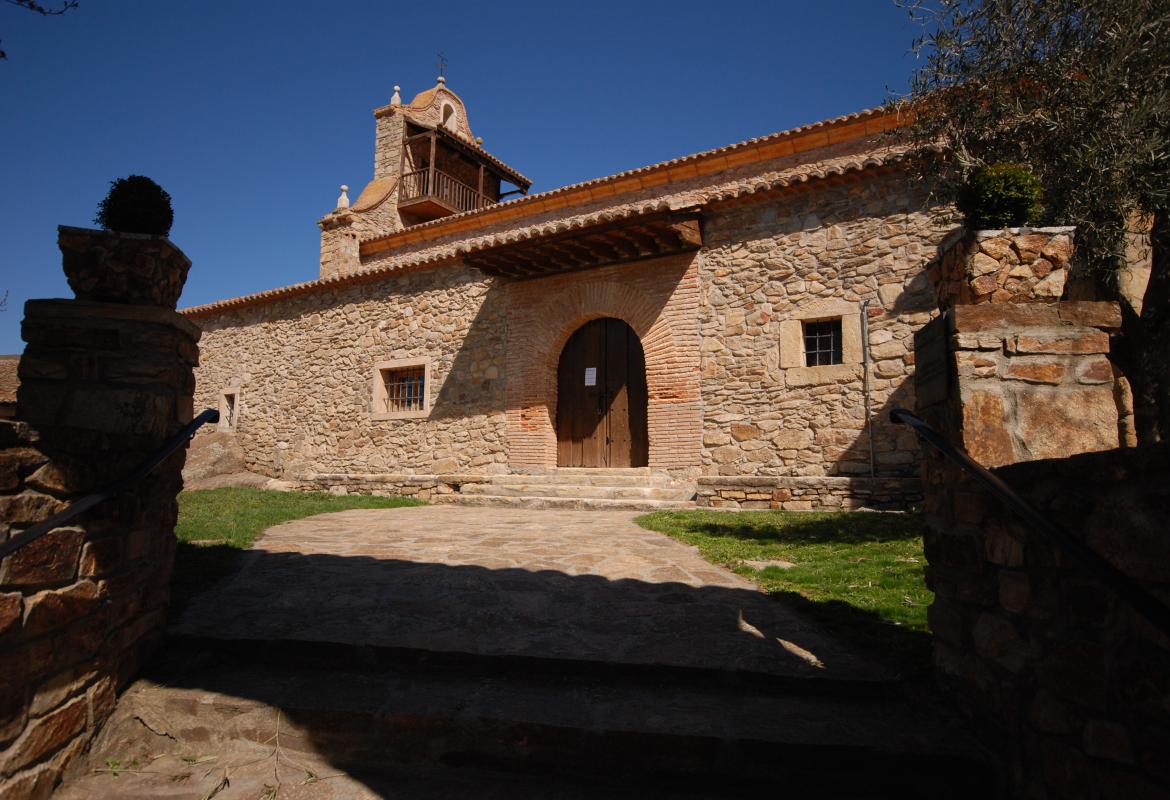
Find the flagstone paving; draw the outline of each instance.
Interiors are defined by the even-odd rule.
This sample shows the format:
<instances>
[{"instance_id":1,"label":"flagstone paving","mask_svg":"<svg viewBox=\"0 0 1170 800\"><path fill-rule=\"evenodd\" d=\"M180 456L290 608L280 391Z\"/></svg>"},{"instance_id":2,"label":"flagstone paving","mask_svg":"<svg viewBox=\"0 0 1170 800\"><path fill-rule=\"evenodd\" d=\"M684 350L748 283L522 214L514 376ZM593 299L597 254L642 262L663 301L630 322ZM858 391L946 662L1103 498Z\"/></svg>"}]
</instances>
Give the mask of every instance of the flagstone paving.
<instances>
[{"instance_id":1,"label":"flagstone paving","mask_svg":"<svg viewBox=\"0 0 1170 800\"><path fill-rule=\"evenodd\" d=\"M269 528L246 556L238 571L193 600L171 629L174 634L225 639L328 642L494 656L517 656L752 671L776 676L881 679L882 668L781 601L764 595L748 580L703 560L695 549L635 524L631 512L557 511L427 506L414 508L354 510L315 516Z\"/></svg>"}]
</instances>

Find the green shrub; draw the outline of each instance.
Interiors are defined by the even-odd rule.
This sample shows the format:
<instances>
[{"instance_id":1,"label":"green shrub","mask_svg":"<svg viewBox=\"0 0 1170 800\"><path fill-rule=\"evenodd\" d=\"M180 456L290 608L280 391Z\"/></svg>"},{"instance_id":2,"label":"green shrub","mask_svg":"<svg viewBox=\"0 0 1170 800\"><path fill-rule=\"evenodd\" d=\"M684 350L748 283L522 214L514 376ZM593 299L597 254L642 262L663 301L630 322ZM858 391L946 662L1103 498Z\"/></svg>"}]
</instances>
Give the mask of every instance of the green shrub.
<instances>
[{"instance_id":1,"label":"green shrub","mask_svg":"<svg viewBox=\"0 0 1170 800\"><path fill-rule=\"evenodd\" d=\"M99 205L95 223L108 230L129 233L135 233L164 236L168 235L173 222L173 213L170 195L151 179L140 175L131 175L111 182L111 189Z\"/></svg>"},{"instance_id":2,"label":"green shrub","mask_svg":"<svg viewBox=\"0 0 1170 800\"><path fill-rule=\"evenodd\" d=\"M959 193L956 206L963 213L967 227L974 230L997 229L1033 224L1038 221L1043 209L1043 191L1039 180L1026 165L1003 163L997 163L980 167L973 172Z\"/></svg>"}]
</instances>

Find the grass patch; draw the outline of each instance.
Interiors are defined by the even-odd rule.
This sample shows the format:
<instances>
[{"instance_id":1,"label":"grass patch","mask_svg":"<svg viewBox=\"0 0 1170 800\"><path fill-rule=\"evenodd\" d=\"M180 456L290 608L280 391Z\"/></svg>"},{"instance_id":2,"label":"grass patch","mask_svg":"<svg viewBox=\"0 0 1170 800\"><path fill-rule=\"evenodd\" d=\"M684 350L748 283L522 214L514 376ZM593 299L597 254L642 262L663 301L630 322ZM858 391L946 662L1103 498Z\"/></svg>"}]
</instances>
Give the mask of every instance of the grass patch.
<instances>
[{"instance_id":1,"label":"grass patch","mask_svg":"<svg viewBox=\"0 0 1170 800\"><path fill-rule=\"evenodd\" d=\"M411 498L358 495L335 496L327 493L271 491L253 488L234 487L205 490L185 491L179 494L179 514L175 532L178 540L172 586L172 612L178 611L195 594L217 581L234 567L243 550L247 550L264 530L277 524L318 514L352 509L404 507L422 505L422 501Z\"/></svg>"},{"instance_id":2,"label":"grass patch","mask_svg":"<svg viewBox=\"0 0 1170 800\"><path fill-rule=\"evenodd\" d=\"M929 639L925 614L934 595L925 587L921 519L915 515L866 513L761 511L723 512L697 510L646 514L635 521L642 527L663 533L698 548L704 558L756 581L766 592L800 607L806 613L865 647L880 650L910 671L918 672L929 667ZM794 563L791 568L749 566L744 562L779 560Z\"/></svg>"}]
</instances>

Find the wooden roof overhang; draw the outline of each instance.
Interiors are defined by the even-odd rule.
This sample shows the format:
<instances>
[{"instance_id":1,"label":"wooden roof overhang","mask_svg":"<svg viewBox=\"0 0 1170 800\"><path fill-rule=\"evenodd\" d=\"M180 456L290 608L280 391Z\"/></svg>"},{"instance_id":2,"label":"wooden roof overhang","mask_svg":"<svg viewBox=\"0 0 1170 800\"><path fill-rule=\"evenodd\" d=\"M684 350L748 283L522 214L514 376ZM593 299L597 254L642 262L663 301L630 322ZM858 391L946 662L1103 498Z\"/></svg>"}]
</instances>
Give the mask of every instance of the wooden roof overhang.
<instances>
[{"instance_id":1,"label":"wooden roof overhang","mask_svg":"<svg viewBox=\"0 0 1170 800\"><path fill-rule=\"evenodd\" d=\"M431 125L408 118L409 125L420 131L407 136L405 142L423 138L436 137L461 154L478 164L482 164L502 179L518 187L525 193L531 187L532 181L482 148L468 143L459 136L440 126Z\"/></svg>"},{"instance_id":2,"label":"wooden roof overhang","mask_svg":"<svg viewBox=\"0 0 1170 800\"><path fill-rule=\"evenodd\" d=\"M491 275L522 279L576 271L613 264L663 256L696 250L703 245L698 208L681 211L661 212L592 225L573 230L490 247L468 253L462 257L465 263Z\"/></svg>"}]
</instances>

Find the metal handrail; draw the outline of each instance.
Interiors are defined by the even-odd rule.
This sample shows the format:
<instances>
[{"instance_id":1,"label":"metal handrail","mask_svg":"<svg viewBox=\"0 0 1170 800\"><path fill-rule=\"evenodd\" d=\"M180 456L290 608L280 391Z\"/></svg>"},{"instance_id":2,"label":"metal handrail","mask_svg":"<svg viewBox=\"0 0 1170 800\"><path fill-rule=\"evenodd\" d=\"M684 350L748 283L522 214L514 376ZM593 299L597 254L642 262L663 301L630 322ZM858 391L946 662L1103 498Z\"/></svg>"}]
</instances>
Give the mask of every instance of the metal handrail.
<instances>
[{"instance_id":1,"label":"metal handrail","mask_svg":"<svg viewBox=\"0 0 1170 800\"><path fill-rule=\"evenodd\" d=\"M90 494L75 502L65 509L28 529L13 536L7 541L0 544L0 560L27 545L71 519L123 491L142 479L167 458L180 446L187 442L203 424L219 422L220 412L215 409L206 409L181 430L172 436L142 465L132 473L98 492Z\"/></svg>"},{"instance_id":2,"label":"metal handrail","mask_svg":"<svg viewBox=\"0 0 1170 800\"><path fill-rule=\"evenodd\" d=\"M946 457L954 461L1020 517L1089 572L1165 635L1170 636L1170 608L1126 574L1122 572L1092 549L1052 522L1029 504L1002 480L977 462L908 410L895 408L890 415L893 422L910 425L916 434Z\"/></svg>"}]
</instances>

